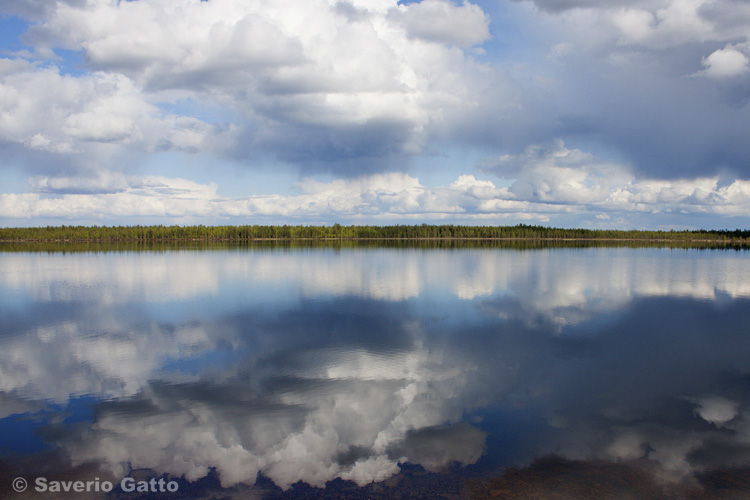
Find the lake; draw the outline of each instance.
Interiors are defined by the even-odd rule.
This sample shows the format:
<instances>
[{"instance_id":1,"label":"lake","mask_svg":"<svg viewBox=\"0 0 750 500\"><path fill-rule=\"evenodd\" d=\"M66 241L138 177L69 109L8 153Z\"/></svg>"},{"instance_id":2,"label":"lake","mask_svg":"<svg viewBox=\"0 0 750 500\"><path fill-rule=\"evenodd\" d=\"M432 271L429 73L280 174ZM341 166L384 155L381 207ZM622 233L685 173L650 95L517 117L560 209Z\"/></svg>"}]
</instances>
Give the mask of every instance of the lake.
<instances>
[{"instance_id":1,"label":"lake","mask_svg":"<svg viewBox=\"0 0 750 500\"><path fill-rule=\"evenodd\" d=\"M469 248L250 245L141 251L4 251L0 260L0 498L508 498L737 498L750 490L750 252L721 249L586 247L514 249L494 246ZM55 493L80 481L83 492Z\"/></svg>"}]
</instances>

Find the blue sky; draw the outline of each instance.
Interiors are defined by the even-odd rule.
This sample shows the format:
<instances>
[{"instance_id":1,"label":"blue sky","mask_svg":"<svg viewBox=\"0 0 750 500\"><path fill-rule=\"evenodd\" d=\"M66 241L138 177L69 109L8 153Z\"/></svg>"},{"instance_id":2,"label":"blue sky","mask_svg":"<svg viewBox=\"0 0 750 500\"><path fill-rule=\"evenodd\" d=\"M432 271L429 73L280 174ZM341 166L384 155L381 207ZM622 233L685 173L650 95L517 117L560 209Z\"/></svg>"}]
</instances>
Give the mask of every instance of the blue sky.
<instances>
[{"instance_id":1,"label":"blue sky","mask_svg":"<svg viewBox=\"0 0 750 500\"><path fill-rule=\"evenodd\" d=\"M503 224L528 223L572 227L660 228L732 228L748 226L750 210L750 115L750 3L744 0L540 0L509 1L283 0L14 0L0 5L0 225L92 224L419 223Z\"/></svg>"}]
</instances>

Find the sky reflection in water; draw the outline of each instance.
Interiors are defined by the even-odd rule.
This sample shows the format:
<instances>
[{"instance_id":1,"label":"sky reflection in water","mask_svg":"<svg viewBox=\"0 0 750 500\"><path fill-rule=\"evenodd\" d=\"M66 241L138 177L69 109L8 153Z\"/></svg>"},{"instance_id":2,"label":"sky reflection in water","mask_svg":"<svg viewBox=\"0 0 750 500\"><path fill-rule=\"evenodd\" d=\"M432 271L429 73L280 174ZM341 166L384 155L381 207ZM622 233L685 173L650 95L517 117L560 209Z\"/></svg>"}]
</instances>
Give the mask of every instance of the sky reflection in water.
<instances>
[{"instance_id":1,"label":"sky reflection in water","mask_svg":"<svg viewBox=\"0 0 750 500\"><path fill-rule=\"evenodd\" d=\"M300 480L319 487L337 477L364 484L392 477L406 461L434 471L456 463L481 468L522 465L549 454L577 460L641 461L649 463L663 480L679 480L702 470L750 465L750 257L744 252L654 249L465 250L329 249L245 250L121 253L0 253L0 445L7 458L57 447L73 466L94 463L120 479L133 467L198 480L215 468L223 486L254 482L259 471L283 488Z\"/></svg>"}]
</instances>

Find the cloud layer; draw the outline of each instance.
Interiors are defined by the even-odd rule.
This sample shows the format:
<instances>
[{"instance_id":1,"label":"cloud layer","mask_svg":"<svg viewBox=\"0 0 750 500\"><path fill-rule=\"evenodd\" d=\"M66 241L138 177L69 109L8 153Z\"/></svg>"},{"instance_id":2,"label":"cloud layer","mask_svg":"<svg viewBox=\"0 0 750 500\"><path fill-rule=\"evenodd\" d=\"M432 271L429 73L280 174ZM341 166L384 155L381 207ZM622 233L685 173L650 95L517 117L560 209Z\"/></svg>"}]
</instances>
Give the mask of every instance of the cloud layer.
<instances>
[{"instance_id":1,"label":"cloud layer","mask_svg":"<svg viewBox=\"0 0 750 500\"><path fill-rule=\"evenodd\" d=\"M165 222L170 217L211 222L234 216L331 222L342 217L385 221L394 218L556 222L566 225L659 226L672 224L721 227L748 213L746 205L750 83L750 12L743 1L692 0L534 1L499 3L426 0L401 4L394 0L243 2L236 0L26 1L0 5L7 24L20 34L0 60L0 146L7 159L1 166L10 178L28 177L29 189L6 190L2 209L3 225L54 219L123 221L141 216ZM287 189L262 197L255 181L266 171L286 172ZM152 183L194 183L196 204L153 187ZM219 196L224 188L247 193L244 199ZM288 194L297 173L303 195ZM488 189L465 191L472 177ZM434 169L442 183L424 182ZM237 168L247 176L235 186ZM37 197L34 193L78 195ZM670 216L683 212L683 222Z\"/></svg>"},{"instance_id":2,"label":"cloud layer","mask_svg":"<svg viewBox=\"0 0 750 500\"><path fill-rule=\"evenodd\" d=\"M95 177L61 177L37 176L29 180L34 194L0 194L0 217L18 221L41 219L67 220L94 216L101 220L132 217L171 218L177 222L188 218L232 221L246 219L274 221L295 220L301 223L322 222L332 219L348 222L411 221L416 220L482 222L528 220L549 223L576 217L588 220L588 226L629 225L628 218L636 214L673 216L687 222L690 216L744 217L750 212L750 182L738 180L722 185L720 177L668 180L637 178L627 166L604 161L580 150L567 148L561 141L533 146L522 153L484 159L481 165L482 173L508 179L506 187L498 187L495 182L464 174L446 186L427 187L411 175L400 173L382 174L324 182L306 178L296 185L301 194L283 195L264 195L231 198L217 194L217 185L206 185L179 178L124 176L120 174L108 174Z\"/></svg>"}]
</instances>

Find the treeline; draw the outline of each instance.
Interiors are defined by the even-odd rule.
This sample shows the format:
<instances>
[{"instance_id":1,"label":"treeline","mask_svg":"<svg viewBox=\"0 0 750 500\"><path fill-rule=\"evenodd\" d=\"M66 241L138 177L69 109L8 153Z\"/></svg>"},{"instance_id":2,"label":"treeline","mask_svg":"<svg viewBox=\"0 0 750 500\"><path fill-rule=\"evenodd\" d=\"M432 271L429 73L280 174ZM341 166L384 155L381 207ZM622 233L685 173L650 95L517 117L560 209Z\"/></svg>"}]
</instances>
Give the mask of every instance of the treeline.
<instances>
[{"instance_id":1,"label":"treeline","mask_svg":"<svg viewBox=\"0 0 750 500\"><path fill-rule=\"evenodd\" d=\"M631 230L564 229L520 224L515 226L409 225L377 226L345 226L335 224L331 226L314 226L294 225L272 226L264 225L220 226L55 226L24 228L0 228L0 241L9 242L140 242L209 241L284 240L372 240L469 239L610 240L626 240L686 242L713 241L743 243L750 243L750 230L643 231Z\"/></svg>"},{"instance_id":2,"label":"treeline","mask_svg":"<svg viewBox=\"0 0 750 500\"><path fill-rule=\"evenodd\" d=\"M573 249L622 247L627 248L646 248L747 250L750 246L750 242L718 241L661 240L549 239L370 239L364 240L342 239L308 239L280 240L267 239L265 240L234 240L216 241L212 240L132 241L103 242L93 241L38 241L0 242L0 252L82 253L135 252L168 252L190 250L260 250L273 249L298 250L324 248L337 250L371 248L437 250L480 249L530 250L569 248Z\"/></svg>"}]
</instances>

